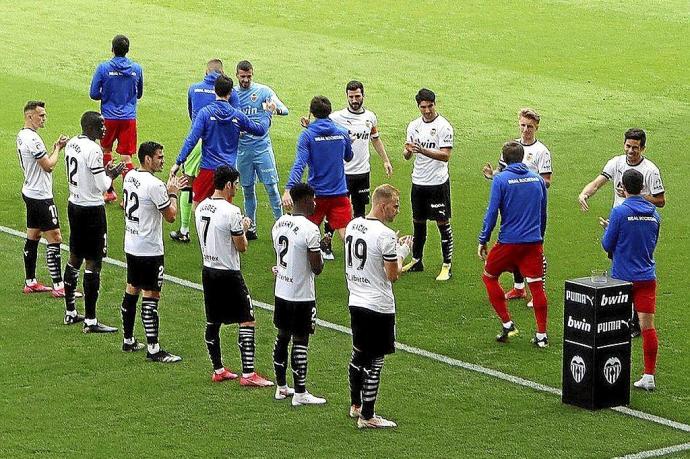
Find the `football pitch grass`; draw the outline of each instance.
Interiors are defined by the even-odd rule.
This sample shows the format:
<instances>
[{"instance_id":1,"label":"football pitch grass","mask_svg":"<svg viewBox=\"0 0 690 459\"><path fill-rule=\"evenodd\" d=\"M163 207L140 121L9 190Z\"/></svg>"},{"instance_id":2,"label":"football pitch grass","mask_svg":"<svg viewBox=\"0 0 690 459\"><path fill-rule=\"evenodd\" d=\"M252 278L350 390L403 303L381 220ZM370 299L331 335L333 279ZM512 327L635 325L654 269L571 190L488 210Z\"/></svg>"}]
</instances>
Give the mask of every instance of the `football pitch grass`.
<instances>
[{"instance_id":1,"label":"football pitch grass","mask_svg":"<svg viewBox=\"0 0 690 459\"><path fill-rule=\"evenodd\" d=\"M455 249L452 280L442 284L433 281L441 262L437 231L430 226L423 273L405 276L394 286L398 307L397 340L405 345L560 389L563 281L609 265L601 246L597 216L607 214L613 197L610 184L591 199L590 213L580 213L576 196L612 156L622 153L622 133L632 125L648 130L647 155L660 167L667 192L657 257L659 280L657 326L660 344L656 393L633 392L629 408L687 425L690 421L690 381L686 309L688 294L688 182L682 158L690 119L687 73L690 8L686 1L582 2L329 2L75 2L0 2L0 34L6 50L0 62L3 109L0 115L0 143L8 166L0 170L0 226L24 230L21 171L16 162L15 137L22 123L21 108L28 98L47 100L48 122L41 135L49 146L60 133L78 134L80 113L99 106L88 98L88 84L97 63L108 58L111 38L119 32L131 37L131 57L144 67L145 92L139 106L139 141L154 139L165 145L168 170L189 128L185 98L188 85L201 79L206 60L219 56L232 75L235 62L248 58L255 66L255 81L272 86L292 113L275 118L271 129L282 185L293 159L300 118L314 94L328 95L335 108L345 105L344 86L351 79L360 79L366 86L366 105L378 115L381 134L396 171L390 182L402 189L402 212L392 226L403 234L412 232L409 202L411 164L400 156L407 123L419 115L413 97L422 85L436 91L438 111L455 127L455 147L450 161ZM612 457L690 442L689 432L609 410L590 412L561 404L558 396L401 350L386 360L377 411L400 424L394 431L360 432L348 417L347 365L351 346L349 335L321 326L310 343L308 389L329 399L327 406L295 408L273 399L271 389L244 390L235 381L213 385L203 337L204 321L201 291L166 281L161 300L161 344L185 360L169 367L145 362L143 356L120 353L120 336L84 336L78 328L61 326L63 302L43 295L22 296L22 239L0 233L0 258L4 279L0 286L0 386L0 456L120 456L371 457ZM554 166L545 249L548 260L549 349L537 351L528 342L534 329L532 312L520 300L510 305L521 335L504 346L493 341L500 325L486 299L475 243L490 188L479 172L485 162L495 163L502 142L517 135L516 111L530 105L543 115L538 137L551 149ZM245 278L255 300L272 303L270 211L259 185L259 237L241 259ZM336 256L316 282L320 319L349 327L340 242L335 243ZM178 225L165 225L167 274L200 283L200 258L198 244L173 245L166 237ZM117 326L125 273L121 267L105 264L98 319ZM272 376L271 352L274 336L270 312L257 310L257 368ZM108 206L109 256L122 261L123 218L118 206ZM54 175L56 201L67 241L66 182L61 162ZM226 327L222 335L226 365L239 368L236 327ZM642 373L641 341L633 341L632 378ZM381 162L372 154L372 185L384 183ZM49 280L41 248L39 252L39 278ZM139 321L135 333L144 338Z\"/></svg>"}]
</instances>

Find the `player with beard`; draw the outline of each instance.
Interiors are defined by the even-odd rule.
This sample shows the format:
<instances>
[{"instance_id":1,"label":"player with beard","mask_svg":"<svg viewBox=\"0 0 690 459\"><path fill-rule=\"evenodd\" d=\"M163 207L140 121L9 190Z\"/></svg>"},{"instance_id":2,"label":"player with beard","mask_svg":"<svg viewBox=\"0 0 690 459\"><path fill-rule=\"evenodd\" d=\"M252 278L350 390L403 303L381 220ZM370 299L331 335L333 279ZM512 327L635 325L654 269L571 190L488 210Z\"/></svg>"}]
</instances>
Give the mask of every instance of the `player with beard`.
<instances>
[{"instance_id":1,"label":"player with beard","mask_svg":"<svg viewBox=\"0 0 690 459\"><path fill-rule=\"evenodd\" d=\"M125 177L123 188L125 223L125 237L124 246L127 262L127 282L121 308L124 336L122 350L126 352L135 352L144 348L134 337L133 332L139 294L143 291L141 315L148 343L146 358L153 362L170 363L181 361L180 357L161 349L159 343L159 314L158 309L163 281L164 267L164 254L162 220L173 223L177 214L177 193L186 183L186 178L169 177L167 185L153 175L162 170L164 160L163 145L150 141L141 144L138 153L140 168L132 171Z\"/></svg>"},{"instance_id":2,"label":"player with beard","mask_svg":"<svg viewBox=\"0 0 690 459\"><path fill-rule=\"evenodd\" d=\"M333 113L329 116L335 123L348 130L352 141L353 159L345 164L346 181L353 209L353 218L365 216L366 206L370 200L370 158L369 143L371 143L382 161L387 178L392 177L393 169L378 130L378 121L375 113L364 107L364 86L360 81L352 80L346 85L347 107ZM333 252L329 244L323 254L325 259L333 259ZM325 225L325 233L332 236L333 230L326 220Z\"/></svg>"},{"instance_id":3,"label":"player with beard","mask_svg":"<svg viewBox=\"0 0 690 459\"><path fill-rule=\"evenodd\" d=\"M238 148L237 165L243 190L245 214L253 221L252 226L247 232L247 240L254 240L258 238L256 223L256 213L257 201L255 189L255 181L257 177L262 182L267 193L274 217L276 221L282 214L281 199L278 187L279 179L270 134L267 132L262 135L253 135L245 132L240 138ZM237 63L236 74L239 85L238 93L239 99L239 109L252 120L259 122L263 104L270 103L275 104L275 114L282 116L287 116L289 112L287 108L270 87L253 81L253 65L247 60Z\"/></svg>"}]
</instances>

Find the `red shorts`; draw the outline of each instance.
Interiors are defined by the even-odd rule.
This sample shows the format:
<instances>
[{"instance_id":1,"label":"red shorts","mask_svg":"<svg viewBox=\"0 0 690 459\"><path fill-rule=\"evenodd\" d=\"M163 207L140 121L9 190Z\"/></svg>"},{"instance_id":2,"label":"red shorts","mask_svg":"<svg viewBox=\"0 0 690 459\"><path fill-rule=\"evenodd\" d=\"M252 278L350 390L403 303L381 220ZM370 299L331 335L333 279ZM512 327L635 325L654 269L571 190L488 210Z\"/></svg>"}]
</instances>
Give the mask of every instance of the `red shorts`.
<instances>
[{"instance_id":1,"label":"red shorts","mask_svg":"<svg viewBox=\"0 0 690 459\"><path fill-rule=\"evenodd\" d=\"M656 309L656 280L649 280L647 281L633 281L632 291L634 308L637 312L644 313L654 314Z\"/></svg>"},{"instance_id":2,"label":"red shorts","mask_svg":"<svg viewBox=\"0 0 690 459\"><path fill-rule=\"evenodd\" d=\"M345 228L352 219L352 206L349 196L338 196L336 197L316 197L315 200L316 205L314 213L307 219L319 226L326 216L332 228L337 229Z\"/></svg>"},{"instance_id":3,"label":"red shorts","mask_svg":"<svg viewBox=\"0 0 690 459\"><path fill-rule=\"evenodd\" d=\"M215 189L214 184L214 171L207 169L200 169L192 184L193 202L198 203L213 195Z\"/></svg>"},{"instance_id":4,"label":"red shorts","mask_svg":"<svg viewBox=\"0 0 690 459\"><path fill-rule=\"evenodd\" d=\"M117 140L117 153L124 155L135 155L137 151L137 124L135 119L127 120L112 120L106 119L105 122L106 131L105 135L101 141L101 146L104 151L112 151L113 144Z\"/></svg>"},{"instance_id":5,"label":"red shorts","mask_svg":"<svg viewBox=\"0 0 690 459\"><path fill-rule=\"evenodd\" d=\"M542 278L544 274L544 263L545 261L542 242L522 244L503 244L498 242L490 249L485 265L485 271L492 276L497 277L504 272L513 272L517 270L526 278Z\"/></svg>"}]
</instances>

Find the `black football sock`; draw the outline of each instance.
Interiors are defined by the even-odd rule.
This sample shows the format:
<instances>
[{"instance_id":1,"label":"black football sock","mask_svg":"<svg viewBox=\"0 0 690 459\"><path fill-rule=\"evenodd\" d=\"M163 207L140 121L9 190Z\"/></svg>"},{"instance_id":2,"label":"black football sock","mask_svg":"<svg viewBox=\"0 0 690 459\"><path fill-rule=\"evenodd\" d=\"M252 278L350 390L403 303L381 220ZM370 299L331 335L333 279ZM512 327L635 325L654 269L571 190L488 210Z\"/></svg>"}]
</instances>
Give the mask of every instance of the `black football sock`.
<instances>
[{"instance_id":1,"label":"black football sock","mask_svg":"<svg viewBox=\"0 0 690 459\"><path fill-rule=\"evenodd\" d=\"M100 272L85 270L83 280L84 296L85 318L91 320L96 319L96 305L99 294L100 282Z\"/></svg>"},{"instance_id":2,"label":"black football sock","mask_svg":"<svg viewBox=\"0 0 690 459\"><path fill-rule=\"evenodd\" d=\"M123 298L121 308L121 313L123 325L124 339L129 340L133 338L134 325L135 325L136 308L138 300L138 295L135 295L125 292Z\"/></svg>"},{"instance_id":3,"label":"black football sock","mask_svg":"<svg viewBox=\"0 0 690 459\"><path fill-rule=\"evenodd\" d=\"M23 254L24 258L25 272L25 276L26 280L32 280L36 278L37 251L39 243L39 241L37 240L26 239Z\"/></svg>"},{"instance_id":4,"label":"black football sock","mask_svg":"<svg viewBox=\"0 0 690 459\"><path fill-rule=\"evenodd\" d=\"M79 270L78 270L68 263L67 263L65 267L64 283L65 293L65 308L67 312L75 312L75 292L78 282Z\"/></svg>"},{"instance_id":5,"label":"black football sock","mask_svg":"<svg viewBox=\"0 0 690 459\"><path fill-rule=\"evenodd\" d=\"M413 236L412 257L417 260L422 260L424 247L426 241L427 235L427 221L421 222L413 222L414 232Z\"/></svg>"},{"instance_id":6,"label":"black football sock","mask_svg":"<svg viewBox=\"0 0 690 459\"><path fill-rule=\"evenodd\" d=\"M287 371L288 347L290 340L290 334L279 329L279 333L275 340L273 352L273 359L276 382L277 386L284 386L287 384L286 375Z\"/></svg>"},{"instance_id":7,"label":"black football sock","mask_svg":"<svg viewBox=\"0 0 690 459\"><path fill-rule=\"evenodd\" d=\"M351 405L362 406L362 394L363 372L362 367L364 362L363 355L361 352L353 348L351 359L348 369L349 381L351 397Z\"/></svg>"},{"instance_id":8,"label":"black football sock","mask_svg":"<svg viewBox=\"0 0 690 459\"><path fill-rule=\"evenodd\" d=\"M221 323L217 323L207 322L205 333L205 340L207 348L214 370L219 370L224 368L222 361L221 354L220 331Z\"/></svg>"}]
</instances>

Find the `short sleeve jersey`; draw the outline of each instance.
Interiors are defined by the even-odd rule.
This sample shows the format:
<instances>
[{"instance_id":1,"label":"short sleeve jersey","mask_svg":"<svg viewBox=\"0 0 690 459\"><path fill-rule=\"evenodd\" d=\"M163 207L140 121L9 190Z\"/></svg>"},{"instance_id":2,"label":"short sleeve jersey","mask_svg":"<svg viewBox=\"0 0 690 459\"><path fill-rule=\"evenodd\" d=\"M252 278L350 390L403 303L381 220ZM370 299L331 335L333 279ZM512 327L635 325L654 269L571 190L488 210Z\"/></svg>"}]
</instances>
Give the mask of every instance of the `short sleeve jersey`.
<instances>
[{"instance_id":1,"label":"short sleeve jersey","mask_svg":"<svg viewBox=\"0 0 690 459\"><path fill-rule=\"evenodd\" d=\"M540 141L536 140L531 144L527 145L522 143L521 139L514 139L523 146L524 152L523 163L527 166L529 170L537 174L552 174L551 158L551 154L548 148ZM499 170L503 170L507 166L501 154L499 161Z\"/></svg>"},{"instance_id":2,"label":"short sleeve jersey","mask_svg":"<svg viewBox=\"0 0 690 459\"><path fill-rule=\"evenodd\" d=\"M384 261L397 262L397 240L395 232L378 220L359 217L353 220L348 224L345 234L345 256L347 285L349 290L349 305L368 309L380 313L395 313L395 302L391 283L385 274Z\"/></svg>"},{"instance_id":3,"label":"short sleeve jersey","mask_svg":"<svg viewBox=\"0 0 690 459\"><path fill-rule=\"evenodd\" d=\"M103 153L99 145L84 135L80 135L70 139L65 148L65 158L69 191L69 202L82 206L93 206L104 205L103 191L98 188L95 178L96 174L105 174L103 163Z\"/></svg>"},{"instance_id":4,"label":"short sleeve jersey","mask_svg":"<svg viewBox=\"0 0 690 459\"><path fill-rule=\"evenodd\" d=\"M149 172L138 170L132 170L125 177L123 185L123 198L125 205L125 234L124 249L127 254L138 256L159 256L164 254L164 249L162 235L162 212L171 205L166 186L162 181Z\"/></svg>"},{"instance_id":5,"label":"short sleeve jersey","mask_svg":"<svg viewBox=\"0 0 690 459\"><path fill-rule=\"evenodd\" d=\"M318 227L303 216L285 214L278 219L274 225L272 231L273 246L276 253L276 261L277 271L275 287L275 296L290 301L315 301L314 275L308 257L309 252L320 253L320 232Z\"/></svg>"},{"instance_id":6,"label":"short sleeve jersey","mask_svg":"<svg viewBox=\"0 0 690 459\"><path fill-rule=\"evenodd\" d=\"M453 129L449 122L442 116L438 115L432 122L425 122L422 117L417 118L408 125L407 132L407 142L414 143L419 143L422 147L430 149L453 148ZM444 183L449 179L448 164L447 162L436 160L421 154L417 154L414 161L414 165L412 175L412 183L416 185L439 185Z\"/></svg>"},{"instance_id":7,"label":"short sleeve jersey","mask_svg":"<svg viewBox=\"0 0 690 459\"><path fill-rule=\"evenodd\" d=\"M613 208L623 203L625 198L617 195L616 189L622 188L622 177L625 171L629 169L635 169L642 173L644 180L641 195L657 195L665 192L660 173L658 167L648 159L644 157L637 165L631 165L627 163L626 155L621 155L613 158L607 162L601 174L609 180L613 182L614 188L614 197Z\"/></svg>"},{"instance_id":8,"label":"short sleeve jersey","mask_svg":"<svg viewBox=\"0 0 690 459\"><path fill-rule=\"evenodd\" d=\"M377 126L377 118L374 113L366 109L361 113L354 113L347 108L331 113L330 117L336 124L348 130L350 136L355 139L352 143L353 157L351 161L345 163L345 173L349 175L362 174L370 172L370 157L369 144L371 139L375 139L379 137Z\"/></svg>"},{"instance_id":9,"label":"short sleeve jersey","mask_svg":"<svg viewBox=\"0 0 690 459\"><path fill-rule=\"evenodd\" d=\"M242 215L239 208L222 198L206 198L198 207L195 212L196 228L200 243L204 266L215 269L240 271L240 257L232 239L233 236L241 236L244 232L242 225Z\"/></svg>"},{"instance_id":10,"label":"short sleeve jersey","mask_svg":"<svg viewBox=\"0 0 690 459\"><path fill-rule=\"evenodd\" d=\"M24 128L19 131L16 142L19 159L25 178L22 189L22 192L26 197L34 199L49 199L53 198L52 185L52 176L50 172L46 172L37 162L48 154L43 141L36 131L29 128Z\"/></svg>"}]
</instances>

